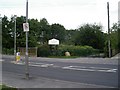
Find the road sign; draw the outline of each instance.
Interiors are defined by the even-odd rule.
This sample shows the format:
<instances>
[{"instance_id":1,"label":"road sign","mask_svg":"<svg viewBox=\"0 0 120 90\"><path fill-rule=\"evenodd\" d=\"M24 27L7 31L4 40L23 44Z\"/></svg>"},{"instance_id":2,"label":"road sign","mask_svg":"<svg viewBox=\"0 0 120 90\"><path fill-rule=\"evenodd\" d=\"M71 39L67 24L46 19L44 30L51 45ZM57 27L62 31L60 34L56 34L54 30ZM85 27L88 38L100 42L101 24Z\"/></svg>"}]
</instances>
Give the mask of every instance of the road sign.
<instances>
[{"instance_id":1,"label":"road sign","mask_svg":"<svg viewBox=\"0 0 120 90\"><path fill-rule=\"evenodd\" d=\"M29 31L29 23L23 23L23 29L25 32Z\"/></svg>"}]
</instances>

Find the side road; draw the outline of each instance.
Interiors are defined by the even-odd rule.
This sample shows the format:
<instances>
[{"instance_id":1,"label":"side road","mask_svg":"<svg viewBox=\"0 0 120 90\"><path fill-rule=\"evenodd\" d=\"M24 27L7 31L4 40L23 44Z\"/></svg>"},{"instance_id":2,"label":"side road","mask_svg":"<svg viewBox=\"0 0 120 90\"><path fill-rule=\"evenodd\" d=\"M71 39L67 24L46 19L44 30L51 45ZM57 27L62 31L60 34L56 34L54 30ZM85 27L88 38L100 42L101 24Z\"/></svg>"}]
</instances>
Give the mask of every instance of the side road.
<instances>
[{"instance_id":1,"label":"side road","mask_svg":"<svg viewBox=\"0 0 120 90\"><path fill-rule=\"evenodd\" d=\"M116 57L108 58L97 58L87 57L83 57L71 59L66 59L60 58L62 59L58 58L53 58L39 57L29 57L29 60L33 61L32 60L34 61L37 60L41 61L45 61L58 62L63 62L76 63L84 63L97 64L111 64L115 65L113 64L118 65L119 56L114 56ZM12 55L2 55L3 60L5 58L11 59L9 58L14 59L14 56ZM23 56L20 57L22 58L20 59L25 60L25 57Z\"/></svg>"},{"instance_id":2,"label":"side road","mask_svg":"<svg viewBox=\"0 0 120 90\"><path fill-rule=\"evenodd\" d=\"M9 72L5 72L3 71L2 83L6 85L18 88L113 88L111 87L110 87L99 85L90 84L82 83L71 82L67 81L52 79L41 77L33 77L31 76L29 80L26 80L24 75L17 74Z\"/></svg>"}]
</instances>

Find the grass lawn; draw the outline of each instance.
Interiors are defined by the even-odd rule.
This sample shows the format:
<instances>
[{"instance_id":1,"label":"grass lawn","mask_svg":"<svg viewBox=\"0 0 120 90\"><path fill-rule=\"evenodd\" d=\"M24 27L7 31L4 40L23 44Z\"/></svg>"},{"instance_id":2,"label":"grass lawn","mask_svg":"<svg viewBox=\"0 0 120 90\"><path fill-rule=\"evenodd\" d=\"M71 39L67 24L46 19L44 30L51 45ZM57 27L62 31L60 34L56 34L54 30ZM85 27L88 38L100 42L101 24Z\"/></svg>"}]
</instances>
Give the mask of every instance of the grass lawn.
<instances>
[{"instance_id":1,"label":"grass lawn","mask_svg":"<svg viewBox=\"0 0 120 90\"><path fill-rule=\"evenodd\" d=\"M9 87L5 85L0 85L0 90L18 90L15 88Z\"/></svg>"}]
</instances>

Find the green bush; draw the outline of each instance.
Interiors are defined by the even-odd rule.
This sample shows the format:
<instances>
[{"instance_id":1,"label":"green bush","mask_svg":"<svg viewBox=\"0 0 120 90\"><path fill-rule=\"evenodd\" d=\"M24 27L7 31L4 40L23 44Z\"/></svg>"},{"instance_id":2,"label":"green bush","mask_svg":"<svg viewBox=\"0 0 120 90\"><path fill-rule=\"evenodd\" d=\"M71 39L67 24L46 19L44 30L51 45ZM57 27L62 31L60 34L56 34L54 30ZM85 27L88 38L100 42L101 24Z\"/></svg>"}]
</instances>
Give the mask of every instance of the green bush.
<instances>
[{"instance_id":1,"label":"green bush","mask_svg":"<svg viewBox=\"0 0 120 90\"><path fill-rule=\"evenodd\" d=\"M38 47L37 54L38 57L46 57L50 56L50 49L48 45L42 45Z\"/></svg>"},{"instance_id":2,"label":"green bush","mask_svg":"<svg viewBox=\"0 0 120 90\"><path fill-rule=\"evenodd\" d=\"M5 48L2 48L2 54L4 54L13 55L14 53L14 49L13 48L9 49Z\"/></svg>"}]
</instances>

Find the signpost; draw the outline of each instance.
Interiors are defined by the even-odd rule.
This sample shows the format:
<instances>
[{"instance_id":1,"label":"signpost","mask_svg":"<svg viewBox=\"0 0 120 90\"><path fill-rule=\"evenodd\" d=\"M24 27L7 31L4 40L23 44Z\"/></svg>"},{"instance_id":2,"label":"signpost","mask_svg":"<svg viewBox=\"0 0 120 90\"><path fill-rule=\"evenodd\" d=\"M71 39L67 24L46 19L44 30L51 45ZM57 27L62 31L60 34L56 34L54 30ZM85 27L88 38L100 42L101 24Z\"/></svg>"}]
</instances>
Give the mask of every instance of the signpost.
<instances>
[{"instance_id":1,"label":"signpost","mask_svg":"<svg viewBox=\"0 0 120 90\"><path fill-rule=\"evenodd\" d=\"M28 0L26 0L26 23L23 23L23 28L26 33L26 47L25 60L25 69L26 73L25 71L26 79L29 79L29 70L28 65L29 67L28 62L28 33L29 29L28 18Z\"/></svg>"}]
</instances>

